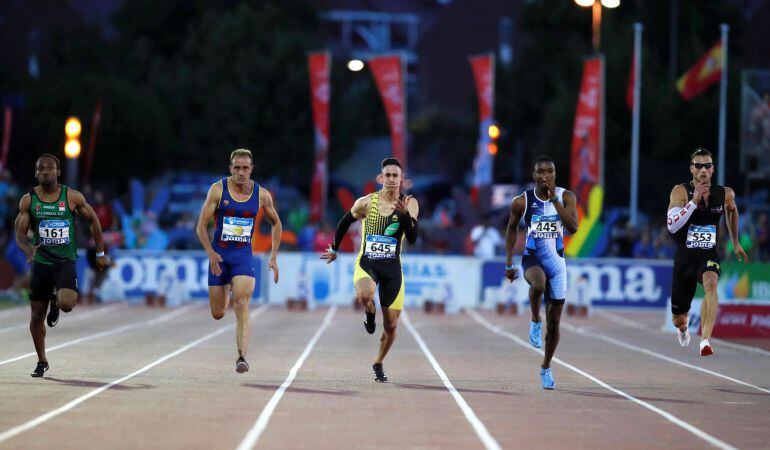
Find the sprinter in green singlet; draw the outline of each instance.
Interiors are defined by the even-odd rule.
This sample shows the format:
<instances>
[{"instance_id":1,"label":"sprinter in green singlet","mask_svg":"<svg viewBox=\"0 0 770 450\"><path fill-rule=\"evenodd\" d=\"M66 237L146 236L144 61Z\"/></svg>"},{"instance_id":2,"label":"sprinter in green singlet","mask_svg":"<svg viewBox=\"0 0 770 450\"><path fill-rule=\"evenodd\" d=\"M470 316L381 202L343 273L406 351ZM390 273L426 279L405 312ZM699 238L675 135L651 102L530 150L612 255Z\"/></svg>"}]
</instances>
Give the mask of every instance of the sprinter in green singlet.
<instances>
[{"instance_id":1,"label":"sprinter in green singlet","mask_svg":"<svg viewBox=\"0 0 770 450\"><path fill-rule=\"evenodd\" d=\"M55 326L58 321L60 309L66 313L71 311L77 302L78 290L75 265L77 257L74 225L76 214L90 223L90 230L96 244L96 260L100 270L107 265L103 243L101 227L94 211L81 193L58 183L60 168L59 159L49 154L43 154L36 161L35 175L39 184L21 198L18 215L15 222L16 241L32 264L32 272L30 284L30 299L31 311L30 330L39 361L31 376L42 377L49 367L45 352L45 318L49 327ZM32 240L28 237L31 231Z\"/></svg>"}]
</instances>

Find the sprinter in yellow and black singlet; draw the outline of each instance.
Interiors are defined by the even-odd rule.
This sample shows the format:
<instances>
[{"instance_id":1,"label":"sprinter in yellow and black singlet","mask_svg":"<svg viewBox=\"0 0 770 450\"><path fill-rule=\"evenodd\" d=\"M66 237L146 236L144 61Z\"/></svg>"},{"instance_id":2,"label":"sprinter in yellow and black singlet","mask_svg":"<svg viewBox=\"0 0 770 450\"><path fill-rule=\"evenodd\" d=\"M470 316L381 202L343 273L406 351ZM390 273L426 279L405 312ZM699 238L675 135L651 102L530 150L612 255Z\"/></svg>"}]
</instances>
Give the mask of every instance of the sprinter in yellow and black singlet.
<instances>
[{"instance_id":1,"label":"sprinter in yellow and black singlet","mask_svg":"<svg viewBox=\"0 0 770 450\"><path fill-rule=\"evenodd\" d=\"M373 365L375 380L379 382L388 382L382 363L395 339L397 323L404 303L404 282L400 258L402 241L405 236L409 243L415 243L417 236L417 220L419 209L417 200L400 193L403 180L403 170L400 161L395 158L386 158L381 165L381 171L376 180L383 186L381 190L358 199L349 212L344 215L337 228L334 241L320 258L332 263L336 258L340 244L351 224L363 218L361 246L356 261L354 276L354 283L357 301L365 307L364 325L367 332L373 335L376 327L375 320L376 308L374 302L375 288L379 287L379 296L383 319L383 330L378 354Z\"/></svg>"}]
</instances>

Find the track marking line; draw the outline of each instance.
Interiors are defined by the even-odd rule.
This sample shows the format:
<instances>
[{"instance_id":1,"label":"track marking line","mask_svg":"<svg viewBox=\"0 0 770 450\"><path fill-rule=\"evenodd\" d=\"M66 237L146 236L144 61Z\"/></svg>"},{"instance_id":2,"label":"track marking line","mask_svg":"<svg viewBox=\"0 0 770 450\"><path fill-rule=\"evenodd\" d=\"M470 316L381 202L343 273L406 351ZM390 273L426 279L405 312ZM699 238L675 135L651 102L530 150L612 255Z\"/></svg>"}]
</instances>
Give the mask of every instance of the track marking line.
<instances>
[{"instance_id":1,"label":"track marking line","mask_svg":"<svg viewBox=\"0 0 770 450\"><path fill-rule=\"evenodd\" d=\"M611 321L655 334L668 334L660 331L660 329L647 326L609 312L598 309L595 310L597 314ZM709 341L717 342L721 346L744 351L752 352L766 356L770 356L770 351L768 351L758 347L730 342L722 339L712 337Z\"/></svg>"},{"instance_id":2,"label":"track marking line","mask_svg":"<svg viewBox=\"0 0 770 450\"><path fill-rule=\"evenodd\" d=\"M128 331L136 328L153 325L165 322L185 313L199 304L193 304L186 305L164 315L147 321L132 323L113 329L104 331L89 335L69 341L63 343L46 349L46 353L81 343L87 341ZM29 357L38 355L35 351L15 357L0 361L0 366L20 360Z\"/></svg>"},{"instance_id":3,"label":"track marking line","mask_svg":"<svg viewBox=\"0 0 770 450\"><path fill-rule=\"evenodd\" d=\"M453 385L431 352L414 326L413 326L406 313L403 313L403 320L406 327L415 339L436 373L438 374L444 385L458 405L467 420L471 425L486 449L501 449L500 445L477 416L465 400Z\"/></svg>"},{"instance_id":4,"label":"track marking line","mask_svg":"<svg viewBox=\"0 0 770 450\"><path fill-rule=\"evenodd\" d=\"M697 437L718 448L725 450L737 450L735 447L713 436L666 411L633 396L602 381L596 377L554 356L553 361L609 390L661 416L678 427L682 428ZM543 350L533 348L529 343L510 333L492 324L473 310L465 310L478 323L494 333L509 339L522 346L542 355Z\"/></svg>"},{"instance_id":5,"label":"track marking line","mask_svg":"<svg viewBox=\"0 0 770 450\"><path fill-rule=\"evenodd\" d=\"M290 370L288 376L276 391L263 409L254 425L248 432L237 448L238 450L253 449L259 439L266 428L272 415L285 392L290 386L307 357L309 356L318 340L330 324L337 309L337 306L331 306L327 312L320 327L318 328L301 355Z\"/></svg>"},{"instance_id":6,"label":"track marking line","mask_svg":"<svg viewBox=\"0 0 770 450\"><path fill-rule=\"evenodd\" d=\"M176 350L125 376L93 390L69 402L64 405L16 427L10 429L0 434L0 443L38 426L56 417L69 411L93 397L111 388L147 371L156 366L182 353L235 327L235 323L223 327L183 346ZM268 309L269 305L262 305L251 314L251 318L254 319Z\"/></svg>"},{"instance_id":7,"label":"track marking line","mask_svg":"<svg viewBox=\"0 0 770 450\"><path fill-rule=\"evenodd\" d=\"M88 319L129 307L128 303L119 303L87 311L73 315L74 317L68 318L67 322L78 321ZM29 323L23 323L25 324L11 326L4 328L0 328L0 333L7 331L23 329L29 329ZM66 312L61 314L67 314Z\"/></svg>"},{"instance_id":8,"label":"track marking line","mask_svg":"<svg viewBox=\"0 0 770 450\"><path fill-rule=\"evenodd\" d=\"M765 393L770 394L770 390L755 385L726 375L672 358L641 347L636 346L614 338L581 328L562 322L561 326L568 330L586 337L593 338L607 342L617 346L641 353L675 364L733 382Z\"/></svg>"}]
</instances>

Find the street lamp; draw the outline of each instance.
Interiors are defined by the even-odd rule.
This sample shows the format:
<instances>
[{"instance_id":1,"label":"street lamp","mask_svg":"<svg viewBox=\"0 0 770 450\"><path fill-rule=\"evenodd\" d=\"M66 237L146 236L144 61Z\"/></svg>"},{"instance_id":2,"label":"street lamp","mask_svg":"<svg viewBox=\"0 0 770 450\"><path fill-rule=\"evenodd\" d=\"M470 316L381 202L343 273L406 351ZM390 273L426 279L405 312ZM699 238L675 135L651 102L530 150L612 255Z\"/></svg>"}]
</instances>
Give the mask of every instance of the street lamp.
<instances>
[{"instance_id":1,"label":"street lamp","mask_svg":"<svg viewBox=\"0 0 770 450\"><path fill-rule=\"evenodd\" d=\"M600 46L601 16L601 10L602 6L609 8L617 8L620 4L620 0L575 0L575 3L582 7L592 7L592 39L594 51L598 53Z\"/></svg>"},{"instance_id":2,"label":"street lamp","mask_svg":"<svg viewBox=\"0 0 770 450\"><path fill-rule=\"evenodd\" d=\"M77 182L78 160L81 151L80 136L82 129L81 123L78 118L73 116L74 117L69 117L65 125L65 129L66 141L64 150L67 161L67 185L72 186Z\"/></svg>"}]
</instances>

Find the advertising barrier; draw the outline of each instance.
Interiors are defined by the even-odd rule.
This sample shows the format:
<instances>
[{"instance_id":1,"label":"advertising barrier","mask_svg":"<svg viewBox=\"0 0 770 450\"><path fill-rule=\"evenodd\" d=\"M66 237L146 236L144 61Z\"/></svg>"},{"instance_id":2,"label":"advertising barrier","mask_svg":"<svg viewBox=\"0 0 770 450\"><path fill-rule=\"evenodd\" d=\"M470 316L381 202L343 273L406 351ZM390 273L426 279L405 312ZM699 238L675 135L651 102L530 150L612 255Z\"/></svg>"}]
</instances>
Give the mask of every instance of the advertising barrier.
<instances>
[{"instance_id":1,"label":"advertising barrier","mask_svg":"<svg viewBox=\"0 0 770 450\"><path fill-rule=\"evenodd\" d=\"M475 307L478 303L478 294L480 290L480 261L472 257L413 255L404 255L402 259L402 267L405 280L405 306L409 308L420 307L425 300L443 302L447 312L454 313L465 307ZM355 266L355 255L341 253L335 262L328 264L315 253L285 253L278 258L281 269L281 280L278 284L268 283L267 296L271 303L282 304L289 298L307 299L311 307L330 304L341 305L351 305L354 299L353 275Z\"/></svg>"},{"instance_id":2,"label":"advertising barrier","mask_svg":"<svg viewBox=\"0 0 770 450\"><path fill-rule=\"evenodd\" d=\"M566 302L570 303L587 304L595 306L655 308L664 308L670 298L672 265L670 261L622 259L592 259L569 259L567 263L568 281ZM508 300L519 302L527 302L528 286L523 279L523 273L519 265L519 277L514 284L514 289L507 288L508 281L504 277L504 261L485 261L482 265L482 303L493 301L495 296L502 290L508 289Z\"/></svg>"}]
</instances>

